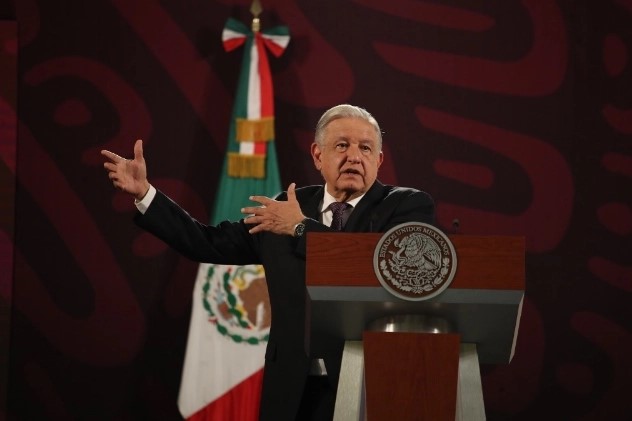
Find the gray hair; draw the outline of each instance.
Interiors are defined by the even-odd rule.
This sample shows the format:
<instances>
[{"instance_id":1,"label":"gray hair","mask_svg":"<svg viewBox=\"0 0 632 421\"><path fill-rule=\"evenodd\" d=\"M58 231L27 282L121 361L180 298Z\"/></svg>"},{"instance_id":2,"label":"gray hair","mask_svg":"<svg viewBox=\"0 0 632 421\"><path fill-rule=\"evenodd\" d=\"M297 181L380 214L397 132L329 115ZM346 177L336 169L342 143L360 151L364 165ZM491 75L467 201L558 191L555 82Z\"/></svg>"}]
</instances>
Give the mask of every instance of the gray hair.
<instances>
[{"instance_id":1,"label":"gray hair","mask_svg":"<svg viewBox=\"0 0 632 421\"><path fill-rule=\"evenodd\" d=\"M315 134L315 142L322 147L326 128L328 124L335 120L343 118L359 118L364 120L374 126L377 137L379 150L381 151L382 147L382 134L377 120L366 110L360 107L348 104L341 104L328 109L321 117L316 125Z\"/></svg>"}]
</instances>

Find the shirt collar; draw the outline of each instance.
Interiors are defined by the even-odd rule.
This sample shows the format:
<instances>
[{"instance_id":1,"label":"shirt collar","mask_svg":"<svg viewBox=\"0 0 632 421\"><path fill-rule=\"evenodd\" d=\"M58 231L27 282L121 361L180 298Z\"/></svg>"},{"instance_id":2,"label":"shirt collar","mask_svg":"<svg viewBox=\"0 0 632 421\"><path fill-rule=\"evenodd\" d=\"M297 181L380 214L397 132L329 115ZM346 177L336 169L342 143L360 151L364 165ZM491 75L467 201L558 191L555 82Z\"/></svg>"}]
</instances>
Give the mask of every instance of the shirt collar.
<instances>
[{"instance_id":1,"label":"shirt collar","mask_svg":"<svg viewBox=\"0 0 632 421\"><path fill-rule=\"evenodd\" d=\"M320 211L322 213L328 210L329 205L333 202L336 202L335 198L330 194L329 194L327 189L327 185L325 185L324 190L324 195ZM363 198L364 194L363 194L359 196L358 197L348 201L346 202L355 208L359 201Z\"/></svg>"}]
</instances>

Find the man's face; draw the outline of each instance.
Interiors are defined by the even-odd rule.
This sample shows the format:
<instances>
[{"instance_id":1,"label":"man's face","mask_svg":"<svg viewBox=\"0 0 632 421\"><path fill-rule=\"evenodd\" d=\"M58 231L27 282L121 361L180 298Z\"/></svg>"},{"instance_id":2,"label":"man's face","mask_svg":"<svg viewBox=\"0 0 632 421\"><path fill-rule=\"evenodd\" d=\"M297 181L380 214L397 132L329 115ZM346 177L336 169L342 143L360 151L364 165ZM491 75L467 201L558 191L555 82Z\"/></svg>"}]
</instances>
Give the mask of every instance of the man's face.
<instances>
[{"instance_id":1,"label":"man's face","mask_svg":"<svg viewBox=\"0 0 632 421\"><path fill-rule=\"evenodd\" d=\"M373 125L361 118L340 118L329 123L325 129L322 147L316 143L312 144L311 151L316 168L320 171L328 186L328 192L339 201L352 199L366 192L372 185L377 177L378 170L383 160L383 154L379 147L377 134Z\"/></svg>"}]
</instances>

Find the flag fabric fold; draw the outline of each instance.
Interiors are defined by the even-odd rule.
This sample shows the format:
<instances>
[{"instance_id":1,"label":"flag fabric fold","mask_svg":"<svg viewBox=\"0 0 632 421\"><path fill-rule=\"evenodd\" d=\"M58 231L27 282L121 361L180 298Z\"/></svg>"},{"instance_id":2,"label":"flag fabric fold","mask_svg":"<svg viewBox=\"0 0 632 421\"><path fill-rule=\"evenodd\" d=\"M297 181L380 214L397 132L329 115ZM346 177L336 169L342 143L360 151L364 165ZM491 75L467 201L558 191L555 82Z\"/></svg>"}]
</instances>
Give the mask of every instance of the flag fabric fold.
<instances>
[{"instance_id":1,"label":"flag fabric fold","mask_svg":"<svg viewBox=\"0 0 632 421\"><path fill-rule=\"evenodd\" d=\"M200 264L193 292L193 303L178 403L181 414L187 420L216 420L245 421L257 419L260 401L265 349L267 342L271 317L264 270L258 265L241 266ZM227 150L210 221L214 225L225 220L239 220L242 216L239 209L249 204L248 197L252 194L274 196L281 191L281 185L275 146L273 88L266 50L278 57L282 54L289 41L289 29L281 26L264 31L253 31L238 21L229 18L222 35L225 51L232 51L243 45L244 51L229 131Z\"/></svg>"}]
</instances>

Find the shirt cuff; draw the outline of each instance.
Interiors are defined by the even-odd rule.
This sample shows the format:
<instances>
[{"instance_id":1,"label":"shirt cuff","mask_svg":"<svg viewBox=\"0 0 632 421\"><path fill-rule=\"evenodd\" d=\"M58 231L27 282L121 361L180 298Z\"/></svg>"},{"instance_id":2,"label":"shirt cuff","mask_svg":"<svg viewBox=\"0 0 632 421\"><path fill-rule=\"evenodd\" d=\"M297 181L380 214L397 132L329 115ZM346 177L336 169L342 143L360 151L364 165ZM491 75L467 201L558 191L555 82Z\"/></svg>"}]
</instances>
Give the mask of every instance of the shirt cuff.
<instances>
[{"instance_id":1,"label":"shirt cuff","mask_svg":"<svg viewBox=\"0 0 632 421\"><path fill-rule=\"evenodd\" d=\"M157 190L151 184L149 188L149 189L145 196L140 201L135 199L134 203L138 210L141 214L145 214L145 213L153 200L156 194Z\"/></svg>"}]
</instances>

